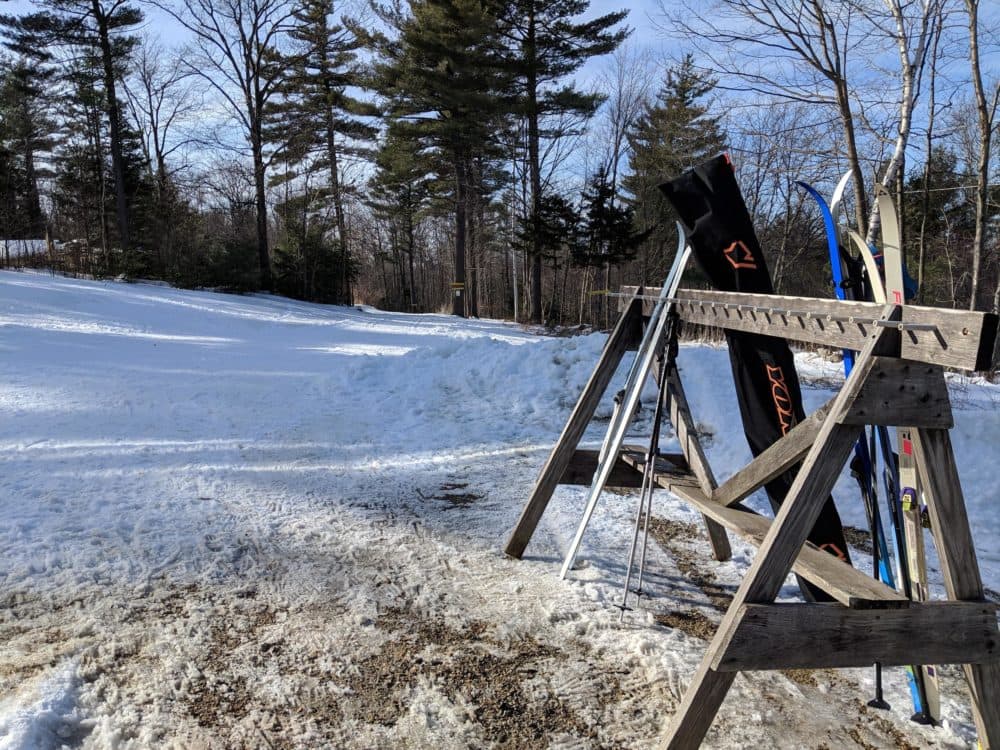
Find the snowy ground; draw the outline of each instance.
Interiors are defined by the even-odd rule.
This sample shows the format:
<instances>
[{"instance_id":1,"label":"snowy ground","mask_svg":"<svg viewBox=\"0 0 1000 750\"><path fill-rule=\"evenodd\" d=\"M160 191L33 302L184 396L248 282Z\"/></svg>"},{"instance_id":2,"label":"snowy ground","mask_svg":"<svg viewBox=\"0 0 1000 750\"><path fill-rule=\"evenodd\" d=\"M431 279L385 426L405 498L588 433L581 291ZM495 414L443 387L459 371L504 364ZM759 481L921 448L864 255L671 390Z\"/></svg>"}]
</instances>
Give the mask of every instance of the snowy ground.
<instances>
[{"instance_id":1,"label":"snowy ground","mask_svg":"<svg viewBox=\"0 0 1000 750\"><path fill-rule=\"evenodd\" d=\"M584 489L560 488L522 562L506 559L500 551L544 460L599 353L604 337L542 338L505 324L311 305L270 297L236 297L151 286L80 281L29 273L0 274L0 749L76 747L651 748L672 713L753 550L734 538L734 561L712 563L693 512L666 494L657 497L656 539L647 580L653 596L619 625L617 608L635 497L606 495L584 542L584 566L567 582L557 578L561 557L581 512ZM930 730L911 724L903 679L896 669L887 673L888 714L869 710L871 670L739 676L706 742L713 747L961 747L974 740L965 695L954 668L944 670L946 726ZM956 449L988 586L1000 590L999 491L992 475L1000 433L1000 389L956 381ZM694 345L681 350L684 379L717 474L723 479L745 460L724 350ZM828 398L837 381L837 364L802 358L810 409ZM847 521L863 526L863 514L848 478L835 493Z\"/></svg>"}]
</instances>

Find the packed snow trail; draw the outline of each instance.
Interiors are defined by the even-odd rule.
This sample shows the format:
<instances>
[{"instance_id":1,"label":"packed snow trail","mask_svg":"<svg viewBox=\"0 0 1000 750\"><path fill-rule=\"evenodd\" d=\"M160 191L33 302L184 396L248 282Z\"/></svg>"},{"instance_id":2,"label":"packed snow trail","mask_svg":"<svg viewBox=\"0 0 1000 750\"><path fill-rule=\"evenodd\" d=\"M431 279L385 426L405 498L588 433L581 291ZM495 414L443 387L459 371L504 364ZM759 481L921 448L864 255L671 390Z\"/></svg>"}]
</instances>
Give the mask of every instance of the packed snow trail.
<instances>
[{"instance_id":1,"label":"packed snow trail","mask_svg":"<svg viewBox=\"0 0 1000 750\"><path fill-rule=\"evenodd\" d=\"M557 566L580 515L586 488L559 489L523 561L506 560L499 551L605 340L603 336L539 337L502 323L306 304L268 296L238 297L148 285L72 280L40 274L0 273L0 748L236 746L291 747L652 747L706 647L701 626L718 622L719 598L731 595L753 552L736 539L732 563L711 563L691 510L660 492L654 500L664 550L656 549L647 568L652 597L618 626L616 608L636 497L604 496L583 544L582 567L560 582ZM708 738L714 747L886 744L957 746L971 738L968 709L953 672L947 728L925 731L906 722L903 680L889 673L889 699L900 712L873 716L858 708L863 670L740 677ZM958 394L956 444L975 529L996 534L999 522L986 438L1000 439L995 388L967 383ZM680 359L696 417L711 438L709 456L722 479L748 457L733 423L734 404L724 350L684 346ZM837 381L836 365L811 358L805 364L809 409L826 399ZM863 515L848 478L836 492L846 519L860 526ZM982 549L988 585L999 589L996 552ZM598 444L600 425L586 439ZM610 400L597 413L610 418Z\"/></svg>"}]
</instances>

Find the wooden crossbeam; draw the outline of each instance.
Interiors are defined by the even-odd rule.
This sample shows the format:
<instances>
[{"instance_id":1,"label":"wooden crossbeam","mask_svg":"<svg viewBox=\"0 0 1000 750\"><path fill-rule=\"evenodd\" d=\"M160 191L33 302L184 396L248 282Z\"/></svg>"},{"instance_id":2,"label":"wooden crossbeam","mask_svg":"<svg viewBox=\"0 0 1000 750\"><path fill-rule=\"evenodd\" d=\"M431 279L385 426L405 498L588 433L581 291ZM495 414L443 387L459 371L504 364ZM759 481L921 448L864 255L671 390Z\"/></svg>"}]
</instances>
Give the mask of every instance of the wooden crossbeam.
<instances>
[{"instance_id":1,"label":"wooden crossbeam","mask_svg":"<svg viewBox=\"0 0 1000 750\"><path fill-rule=\"evenodd\" d=\"M865 667L877 662L885 666L994 662L1000 658L1000 638L997 633L997 605L979 602L933 601L913 605L905 609L865 610L848 609L838 604L746 604L741 607L729 630L721 634L720 647L713 657L712 668L721 671L840 668Z\"/></svg>"},{"instance_id":2,"label":"wooden crossbeam","mask_svg":"<svg viewBox=\"0 0 1000 750\"><path fill-rule=\"evenodd\" d=\"M734 505L796 465L809 450L830 410L832 400L793 427L790 431L760 454L742 469L732 476L713 493L711 499L723 505Z\"/></svg>"},{"instance_id":3,"label":"wooden crossbeam","mask_svg":"<svg viewBox=\"0 0 1000 750\"><path fill-rule=\"evenodd\" d=\"M941 366L888 357L876 357L873 362L872 373L845 414L841 418L842 423L860 425L919 426L931 428L951 428L954 424L947 387Z\"/></svg>"},{"instance_id":4,"label":"wooden crossbeam","mask_svg":"<svg viewBox=\"0 0 1000 750\"><path fill-rule=\"evenodd\" d=\"M684 322L767 335L808 343L825 345L837 349L860 350L873 330L872 322L881 315L881 305L876 303L685 289L677 292L676 311ZM997 337L998 318L996 314L906 305L900 323L927 327L904 331L898 351L887 354L921 362L968 370L988 369L991 365L993 346ZM622 287L622 293L631 294L637 287ZM647 289L646 294L655 295L659 290ZM792 311L794 315L768 311Z\"/></svg>"},{"instance_id":5,"label":"wooden crossbeam","mask_svg":"<svg viewBox=\"0 0 1000 750\"><path fill-rule=\"evenodd\" d=\"M853 608L906 608L911 601L895 590L810 543L804 542L792 568L794 572L823 590L843 605ZM686 472L665 470L656 472L654 479L657 485L672 492L724 527L759 547L763 542L772 524L771 520L740 505L726 506L705 497L693 476ZM642 455L625 454L622 461L635 465L638 472L642 471Z\"/></svg>"},{"instance_id":6,"label":"wooden crossbeam","mask_svg":"<svg viewBox=\"0 0 1000 750\"><path fill-rule=\"evenodd\" d=\"M595 449L576 449L558 483L562 485L590 486L598 464L599 451ZM642 471L636 471L633 464L625 461L623 456L619 456L606 486L610 488L640 488L642 483ZM687 462L682 454L666 454L658 457L658 465L675 469L687 470ZM643 448L627 446L623 449L625 453L638 453L644 457Z\"/></svg>"}]
</instances>

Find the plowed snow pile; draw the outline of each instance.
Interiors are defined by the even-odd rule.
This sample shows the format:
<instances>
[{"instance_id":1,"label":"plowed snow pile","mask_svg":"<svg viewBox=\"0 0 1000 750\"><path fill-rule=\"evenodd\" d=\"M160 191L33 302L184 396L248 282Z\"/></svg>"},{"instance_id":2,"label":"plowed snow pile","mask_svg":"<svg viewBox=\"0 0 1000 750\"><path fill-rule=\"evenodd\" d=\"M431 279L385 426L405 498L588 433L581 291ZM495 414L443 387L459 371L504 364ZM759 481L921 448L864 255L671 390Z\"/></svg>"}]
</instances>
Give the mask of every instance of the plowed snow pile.
<instances>
[{"instance_id":1,"label":"plowed snow pile","mask_svg":"<svg viewBox=\"0 0 1000 750\"><path fill-rule=\"evenodd\" d=\"M737 538L731 563L712 562L697 514L665 493L659 493L644 603L619 622L618 602L636 497L605 495L570 581L558 579L559 564L582 510L582 488L559 488L523 561L508 560L500 552L546 457L604 344L604 336L538 337L509 324L306 304L265 296L243 297L0 271L0 748L318 747L369 748L654 748L753 552ZM890 712L871 711L871 670L755 674L737 679L707 740L714 747L958 747L975 739L959 670L944 669L945 727L914 726L902 674L886 670ZM994 453L1000 434L996 388L967 382L956 384L956 447L988 585L999 589L1000 559L991 544L1000 530ZM686 345L680 354L684 378L717 475L724 479L746 460L724 349ZM810 409L828 398L837 381L837 365L806 357L801 363ZM847 476L835 492L846 520L863 527L863 511ZM599 424L585 438L593 445L602 438ZM648 434L648 408L635 433ZM791 580L782 597L798 596Z\"/></svg>"}]
</instances>

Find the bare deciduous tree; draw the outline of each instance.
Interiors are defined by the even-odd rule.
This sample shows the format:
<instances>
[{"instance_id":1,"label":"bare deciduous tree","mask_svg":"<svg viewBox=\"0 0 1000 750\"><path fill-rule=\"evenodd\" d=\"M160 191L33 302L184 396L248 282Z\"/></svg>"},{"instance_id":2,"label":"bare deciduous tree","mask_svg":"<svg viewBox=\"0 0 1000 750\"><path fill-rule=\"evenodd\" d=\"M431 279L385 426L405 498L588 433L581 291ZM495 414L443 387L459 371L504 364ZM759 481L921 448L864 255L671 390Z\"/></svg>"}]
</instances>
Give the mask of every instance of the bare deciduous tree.
<instances>
[{"instance_id":1,"label":"bare deciduous tree","mask_svg":"<svg viewBox=\"0 0 1000 750\"><path fill-rule=\"evenodd\" d=\"M272 289L272 278L267 230L266 173L273 157L265 155L263 131L265 107L275 94L278 82L284 73L280 66L271 64L286 33L293 9L289 0L180 0L177 5L159 5L183 25L193 35L192 54L184 60L191 72L201 77L217 92L240 127L249 146L253 165L257 237L261 288Z\"/></svg>"}]
</instances>

